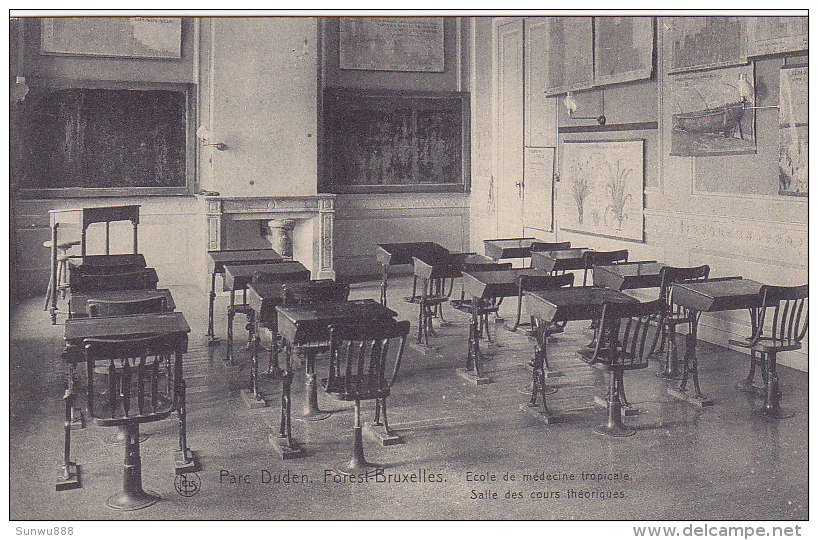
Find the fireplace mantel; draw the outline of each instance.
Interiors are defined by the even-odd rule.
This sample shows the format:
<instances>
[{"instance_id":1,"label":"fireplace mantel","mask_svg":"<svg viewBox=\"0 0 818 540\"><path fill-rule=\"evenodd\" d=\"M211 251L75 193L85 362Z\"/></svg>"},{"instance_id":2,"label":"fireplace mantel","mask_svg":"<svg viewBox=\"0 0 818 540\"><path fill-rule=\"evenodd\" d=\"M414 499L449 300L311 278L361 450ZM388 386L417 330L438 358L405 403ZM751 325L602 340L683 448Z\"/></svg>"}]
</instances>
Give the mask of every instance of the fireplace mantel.
<instances>
[{"instance_id":1,"label":"fireplace mantel","mask_svg":"<svg viewBox=\"0 0 818 540\"><path fill-rule=\"evenodd\" d=\"M335 279L333 259L333 236L335 205L335 194L320 194L304 196L231 197L225 196L205 196L201 197L206 207L208 251L230 249L226 244L227 230L232 221L258 221L264 223L285 220L292 223L292 241L293 256L310 269L314 279Z\"/></svg>"}]
</instances>

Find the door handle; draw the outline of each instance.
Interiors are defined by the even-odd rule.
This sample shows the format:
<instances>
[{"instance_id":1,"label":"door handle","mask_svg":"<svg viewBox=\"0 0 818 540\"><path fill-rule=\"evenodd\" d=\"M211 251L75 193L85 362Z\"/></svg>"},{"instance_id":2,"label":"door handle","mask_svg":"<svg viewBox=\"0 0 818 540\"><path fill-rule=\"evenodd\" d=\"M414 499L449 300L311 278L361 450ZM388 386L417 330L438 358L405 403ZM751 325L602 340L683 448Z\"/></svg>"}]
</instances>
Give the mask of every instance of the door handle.
<instances>
[{"instance_id":1,"label":"door handle","mask_svg":"<svg viewBox=\"0 0 818 540\"><path fill-rule=\"evenodd\" d=\"M524 183L521 181L515 183L518 188L518 197L521 198L522 198L523 194Z\"/></svg>"}]
</instances>

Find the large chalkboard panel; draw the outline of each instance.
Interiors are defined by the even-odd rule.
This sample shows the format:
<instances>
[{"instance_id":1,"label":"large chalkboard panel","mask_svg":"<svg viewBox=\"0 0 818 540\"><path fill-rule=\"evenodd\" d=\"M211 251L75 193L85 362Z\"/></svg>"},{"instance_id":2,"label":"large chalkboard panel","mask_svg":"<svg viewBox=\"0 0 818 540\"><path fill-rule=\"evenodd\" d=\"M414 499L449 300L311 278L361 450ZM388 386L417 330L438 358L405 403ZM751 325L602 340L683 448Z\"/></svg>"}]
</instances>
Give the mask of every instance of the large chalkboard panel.
<instances>
[{"instance_id":1,"label":"large chalkboard panel","mask_svg":"<svg viewBox=\"0 0 818 540\"><path fill-rule=\"evenodd\" d=\"M22 116L23 173L17 184L24 194L39 196L81 195L168 194L187 192L187 96L184 90L144 90L40 87L32 89L26 99Z\"/></svg>"},{"instance_id":2,"label":"large chalkboard panel","mask_svg":"<svg viewBox=\"0 0 818 540\"><path fill-rule=\"evenodd\" d=\"M322 191L340 193L464 191L468 188L468 101L462 93L429 93L408 95L400 92L327 89L324 98L324 139L322 147Z\"/></svg>"}]
</instances>

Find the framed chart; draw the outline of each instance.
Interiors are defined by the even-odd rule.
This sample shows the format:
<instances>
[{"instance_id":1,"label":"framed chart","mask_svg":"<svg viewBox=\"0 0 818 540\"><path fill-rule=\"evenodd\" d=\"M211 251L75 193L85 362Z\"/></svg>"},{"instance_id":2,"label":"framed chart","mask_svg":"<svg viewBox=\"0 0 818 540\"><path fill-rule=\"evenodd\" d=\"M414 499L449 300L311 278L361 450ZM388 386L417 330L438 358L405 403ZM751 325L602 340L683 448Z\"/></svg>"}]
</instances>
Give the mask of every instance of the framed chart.
<instances>
[{"instance_id":1,"label":"framed chart","mask_svg":"<svg viewBox=\"0 0 818 540\"><path fill-rule=\"evenodd\" d=\"M340 69L361 70L417 72L444 72L444 17L341 17L340 22L340 41L339 64Z\"/></svg>"},{"instance_id":2,"label":"framed chart","mask_svg":"<svg viewBox=\"0 0 818 540\"><path fill-rule=\"evenodd\" d=\"M644 139L617 141L565 141L562 148L561 184L560 227L571 232L582 232L643 242L644 220Z\"/></svg>"},{"instance_id":3,"label":"framed chart","mask_svg":"<svg viewBox=\"0 0 818 540\"><path fill-rule=\"evenodd\" d=\"M43 17L41 24L41 53L51 55L76 55L173 59L181 59L181 17Z\"/></svg>"},{"instance_id":4,"label":"framed chart","mask_svg":"<svg viewBox=\"0 0 818 540\"><path fill-rule=\"evenodd\" d=\"M594 85L614 84L650 78L653 70L654 22L653 17L594 17Z\"/></svg>"},{"instance_id":5,"label":"framed chart","mask_svg":"<svg viewBox=\"0 0 818 540\"><path fill-rule=\"evenodd\" d=\"M594 84L593 53L593 17L549 17L548 22L548 81L546 93L549 97L570 91L592 88Z\"/></svg>"},{"instance_id":6,"label":"framed chart","mask_svg":"<svg viewBox=\"0 0 818 540\"><path fill-rule=\"evenodd\" d=\"M808 67L781 68L780 73L779 130L779 195L808 196Z\"/></svg>"},{"instance_id":7,"label":"framed chart","mask_svg":"<svg viewBox=\"0 0 818 540\"><path fill-rule=\"evenodd\" d=\"M747 17L724 16L690 17L670 17L672 36L672 65L669 73L675 73L746 64L748 60L747 49L747 33L746 29Z\"/></svg>"}]
</instances>

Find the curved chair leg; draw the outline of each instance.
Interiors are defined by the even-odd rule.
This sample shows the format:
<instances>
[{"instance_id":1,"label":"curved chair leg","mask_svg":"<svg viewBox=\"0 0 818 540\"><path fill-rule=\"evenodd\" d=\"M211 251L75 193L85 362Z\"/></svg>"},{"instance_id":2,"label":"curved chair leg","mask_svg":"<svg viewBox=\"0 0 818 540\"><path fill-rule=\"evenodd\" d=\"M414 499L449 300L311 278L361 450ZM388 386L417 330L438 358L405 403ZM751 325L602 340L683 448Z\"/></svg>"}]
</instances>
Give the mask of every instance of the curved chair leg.
<instances>
[{"instance_id":1,"label":"curved chair leg","mask_svg":"<svg viewBox=\"0 0 818 540\"><path fill-rule=\"evenodd\" d=\"M121 493L112 496L107 499L106 504L109 508L125 511L135 511L153 505L161 499L158 494L142 489L141 460L139 442L139 423L127 424L122 428L125 432L125 457L123 479L123 489Z\"/></svg>"}]
</instances>

